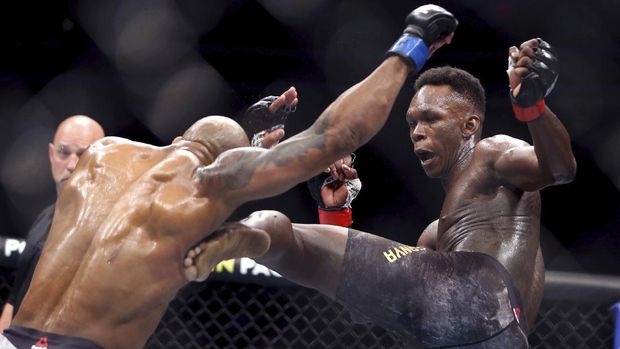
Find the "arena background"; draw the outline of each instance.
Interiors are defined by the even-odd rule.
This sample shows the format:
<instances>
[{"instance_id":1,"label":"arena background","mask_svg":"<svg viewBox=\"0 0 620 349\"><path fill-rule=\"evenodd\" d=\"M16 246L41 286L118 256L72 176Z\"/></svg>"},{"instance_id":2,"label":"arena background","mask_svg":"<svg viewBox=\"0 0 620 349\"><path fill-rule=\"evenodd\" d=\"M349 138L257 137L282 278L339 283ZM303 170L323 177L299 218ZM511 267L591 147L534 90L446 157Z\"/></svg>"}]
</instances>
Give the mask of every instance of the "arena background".
<instances>
[{"instance_id":1,"label":"arena background","mask_svg":"<svg viewBox=\"0 0 620 349\"><path fill-rule=\"evenodd\" d=\"M238 0L122 0L41 1L24 0L0 2L0 226L0 244L7 253L24 245L10 238L23 238L37 214L55 199L46 148L59 121L72 114L86 114L100 121L108 133L160 145L167 144L199 117L216 114L238 117L244 108L265 95L278 94L293 84L299 89L301 101L297 112L288 120L287 131L291 135L308 127L324 108L343 91L366 76L381 60L385 51L402 32L404 17L422 1ZM556 47L561 62L559 83L547 102L567 126L579 165L574 183L543 190L542 245L548 271L545 298L530 343L535 348L609 348L613 334L613 317L608 307L620 298L620 120L616 114L620 106L620 26L616 25L620 7L619 0L565 1L541 0L509 1L435 1L453 12L461 22L453 42L429 61L428 67L449 64L466 69L479 77L486 88L488 103L484 135L504 133L530 141L526 126L512 118L505 76L507 48L539 35ZM179 292L147 348L253 347L400 347L398 338L376 327L352 325L344 309L311 290L247 277L227 278L225 273L215 273L210 283L192 284ZM412 151L403 115L414 90L409 82L402 92L383 131L359 151L356 163L364 187L354 203L354 227L414 245L422 229L439 215L443 194L439 181L427 179ZM233 220L257 209L280 209L298 222L317 222L316 207L303 184L278 197L247 204L234 213ZM0 267L0 301L4 301L12 278L15 252Z\"/></svg>"},{"instance_id":2,"label":"arena background","mask_svg":"<svg viewBox=\"0 0 620 349\"><path fill-rule=\"evenodd\" d=\"M385 51L402 32L404 17L421 1L233 0L207 0L40 1L24 0L3 2L0 6L0 70L0 235L22 237L37 214L55 199L46 147L58 122L70 114L87 114L101 122L108 133L160 145L168 143L199 117L214 114L234 116L261 96L279 93L292 84L300 91L299 111L291 117L287 129L290 135L307 127L339 93L366 76L381 60ZM548 269L620 275L620 115L620 28L616 20L620 10L619 1L463 1L436 1L454 13L461 22L452 45L440 50L427 67L448 64L463 68L478 76L487 90L488 106L484 135L504 133L531 141L526 127L512 118L505 75L507 48L539 35L557 47L561 64L559 81L548 102L570 132L579 167L574 183L543 190L543 247ZM413 93L410 82L403 90L383 131L359 151L356 164L364 186L354 205L354 227L413 244L424 226L437 217L444 194L437 180L427 179L412 151L404 119L405 109ZM298 186L280 197L246 205L234 215L239 218L254 209L269 208L281 210L298 222L316 222L316 208L304 186Z\"/></svg>"},{"instance_id":3,"label":"arena background","mask_svg":"<svg viewBox=\"0 0 620 349\"><path fill-rule=\"evenodd\" d=\"M21 0L0 3L0 120L0 236L23 238L36 215L55 199L46 148L59 121L72 114L86 114L100 121L108 133L160 145L167 144L199 117L214 114L237 117L244 108L262 96L279 93L293 84L300 92L300 106L287 125L288 135L304 129L343 91L363 78L380 62L385 51L401 34L405 15L424 1L236 0L122 0L44 1ZM480 78L487 91L488 101L484 135L504 133L530 141L526 126L513 118L508 97L506 73L507 48L539 35L558 50L561 65L559 82L547 102L567 126L579 166L574 183L543 190L542 244L547 270L620 276L620 117L620 26L616 23L620 8L619 1L554 1L550 0L504 1L434 1L452 11L461 22L452 45L440 50L426 67L448 64L466 69ZM427 179L412 151L404 115L413 91L410 82L403 90L383 131L359 151L356 163L364 187L354 203L354 227L414 245L422 229L438 216L444 194L438 181ZM316 207L303 184L278 197L241 206L232 218L240 218L255 209L278 209L299 222L316 222Z\"/></svg>"}]
</instances>

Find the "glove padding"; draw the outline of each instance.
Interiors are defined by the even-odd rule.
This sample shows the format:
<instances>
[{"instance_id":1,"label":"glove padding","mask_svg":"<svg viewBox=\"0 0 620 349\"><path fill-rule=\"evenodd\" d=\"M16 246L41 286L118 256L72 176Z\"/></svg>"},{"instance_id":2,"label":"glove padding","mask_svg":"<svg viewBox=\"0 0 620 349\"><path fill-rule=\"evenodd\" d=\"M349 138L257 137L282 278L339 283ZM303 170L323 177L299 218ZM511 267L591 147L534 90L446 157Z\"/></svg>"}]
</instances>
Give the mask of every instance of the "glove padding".
<instances>
[{"instance_id":1,"label":"glove padding","mask_svg":"<svg viewBox=\"0 0 620 349\"><path fill-rule=\"evenodd\" d=\"M458 21L452 13L439 6L431 4L427 4L417 8L408 15L405 22L407 26L403 33L414 35L420 37L428 47L440 38L455 31L458 25Z\"/></svg>"},{"instance_id":2,"label":"glove padding","mask_svg":"<svg viewBox=\"0 0 620 349\"><path fill-rule=\"evenodd\" d=\"M512 89L510 91L510 96L513 103L520 107L525 108L533 106L538 102L544 99L553 90L558 78L558 63L556 51L546 42L538 38L539 45L534 54L534 59L532 64L528 66L529 72L526 76L521 79L519 92L517 96L513 96ZM509 69L513 67L516 62L511 58L509 58Z\"/></svg>"},{"instance_id":3,"label":"glove padding","mask_svg":"<svg viewBox=\"0 0 620 349\"><path fill-rule=\"evenodd\" d=\"M388 51L385 56L397 55L404 58L407 63L411 64L415 72L419 72L422 68L428 58L430 46L441 38L455 31L458 25L458 21L450 12L439 6L428 4L417 8L408 15L405 22L407 26L402 35Z\"/></svg>"},{"instance_id":4,"label":"glove padding","mask_svg":"<svg viewBox=\"0 0 620 349\"><path fill-rule=\"evenodd\" d=\"M273 112L269 111L269 107L279 96L269 96L263 98L248 108L243 118L242 124L245 131L253 146L260 146L263 138L266 132L270 132L280 128L284 128L288 115L296 111L296 107L286 106Z\"/></svg>"}]
</instances>

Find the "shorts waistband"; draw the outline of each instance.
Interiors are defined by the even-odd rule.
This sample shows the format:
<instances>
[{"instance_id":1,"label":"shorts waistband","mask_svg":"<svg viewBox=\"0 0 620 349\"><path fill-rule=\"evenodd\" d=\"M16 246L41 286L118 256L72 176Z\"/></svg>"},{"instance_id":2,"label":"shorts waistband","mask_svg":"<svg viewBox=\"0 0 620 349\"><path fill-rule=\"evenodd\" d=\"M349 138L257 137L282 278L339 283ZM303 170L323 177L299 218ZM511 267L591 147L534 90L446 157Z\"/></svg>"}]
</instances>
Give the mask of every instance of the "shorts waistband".
<instances>
[{"instance_id":1,"label":"shorts waistband","mask_svg":"<svg viewBox=\"0 0 620 349\"><path fill-rule=\"evenodd\" d=\"M24 348L31 349L104 349L103 347L88 339L80 337L76 337L41 331L31 328L12 325L4 331L3 335L15 346L19 349Z\"/></svg>"}]
</instances>

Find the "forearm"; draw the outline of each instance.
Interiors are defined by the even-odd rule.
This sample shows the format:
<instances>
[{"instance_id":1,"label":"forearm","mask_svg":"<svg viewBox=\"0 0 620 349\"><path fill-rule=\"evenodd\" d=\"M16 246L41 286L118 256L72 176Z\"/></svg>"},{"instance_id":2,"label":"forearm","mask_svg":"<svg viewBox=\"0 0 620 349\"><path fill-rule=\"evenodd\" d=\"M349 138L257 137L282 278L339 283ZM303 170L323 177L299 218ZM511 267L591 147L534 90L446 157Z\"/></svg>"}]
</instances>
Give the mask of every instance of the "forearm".
<instances>
[{"instance_id":1,"label":"forearm","mask_svg":"<svg viewBox=\"0 0 620 349\"><path fill-rule=\"evenodd\" d=\"M543 115L537 119L527 123L531 135L533 140L534 148L540 167L550 174L555 182L557 184L570 182L574 178L576 170L576 162L572 152L570 138L568 133L563 124L549 108L545 108Z\"/></svg>"},{"instance_id":2,"label":"forearm","mask_svg":"<svg viewBox=\"0 0 620 349\"><path fill-rule=\"evenodd\" d=\"M405 21L406 27L401 36L387 52L389 56L370 76L344 93L331 105L323 116L332 120L317 120L318 125L326 123L330 126L326 129L332 134L327 139L327 146L332 147L342 156L353 151L365 143L378 132L385 122L390 112L397 95L411 70L418 72L422 69L427 59L440 47L451 42L454 32L458 26L458 22L451 13L438 6L432 5L426 5L417 8L408 15Z\"/></svg>"},{"instance_id":3,"label":"forearm","mask_svg":"<svg viewBox=\"0 0 620 349\"><path fill-rule=\"evenodd\" d=\"M417 8L406 17L406 27L400 39L389 49L387 58L366 78L340 95L317 119L311 127L263 153L231 150L220 156L217 161L199 173L202 182L206 178L214 177L229 188L225 192L218 186L205 183L204 188L217 188L217 195L226 197L227 203L234 202L236 206L248 201L280 194L302 181L307 180L368 142L384 125L400 90L413 69L420 70L429 56L443 45L450 43L458 23L454 16L441 7L428 5Z\"/></svg>"},{"instance_id":4,"label":"forearm","mask_svg":"<svg viewBox=\"0 0 620 349\"><path fill-rule=\"evenodd\" d=\"M397 57L389 57L369 77L345 92L325 110L310 128L280 143L268 151L242 149L229 151L211 166L200 173L201 177L206 179L217 178L235 191L228 191L235 197L228 200L235 200L239 203L280 194L302 181L307 180L360 147L379 131L385 122L400 89L405 80L410 69L402 59ZM218 188L221 186L205 185L206 188ZM230 184L243 184L233 188ZM242 177L247 178L244 182L238 179Z\"/></svg>"},{"instance_id":5,"label":"forearm","mask_svg":"<svg viewBox=\"0 0 620 349\"><path fill-rule=\"evenodd\" d=\"M364 144L376 134L386 122L395 100L410 71L409 67L402 58L394 56L386 59L374 72L361 82L347 90L335 101L327 109L315 123L312 128L318 133L325 132L327 136L327 147L336 153L332 161L347 155ZM322 125L328 125L322 131Z\"/></svg>"}]
</instances>

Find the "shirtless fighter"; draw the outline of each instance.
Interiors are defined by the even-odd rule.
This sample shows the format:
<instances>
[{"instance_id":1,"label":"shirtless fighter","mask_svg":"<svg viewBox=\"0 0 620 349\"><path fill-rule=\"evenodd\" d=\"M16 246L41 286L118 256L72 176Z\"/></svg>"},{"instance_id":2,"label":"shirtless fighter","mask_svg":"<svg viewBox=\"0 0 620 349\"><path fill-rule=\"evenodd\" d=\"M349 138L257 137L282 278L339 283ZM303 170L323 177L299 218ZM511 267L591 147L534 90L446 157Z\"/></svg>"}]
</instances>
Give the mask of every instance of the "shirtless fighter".
<instances>
[{"instance_id":1,"label":"shirtless fighter","mask_svg":"<svg viewBox=\"0 0 620 349\"><path fill-rule=\"evenodd\" d=\"M0 338L0 348L141 348L157 325L169 302L181 287L198 276L184 269L184 257L190 248L203 240L209 270L221 260L243 256L259 256L269 248L270 238L265 232L217 229L237 207L247 201L276 195L313 176L368 141L382 127L403 84L411 72L419 70L426 59L437 49L450 41L456 26L455 18L441 7L427 6L408 15L406 32L392 50L397 54L389 56L365 79L345 92L323 112L310 128L269 149L251 147L243 129L230 118L211 116L199 120L169 146L157 147L120 138L105 138L91 146L82 156L77 167L60 192L50 233L29 289L11 327ZM297 103L297 92L291 87L274 104L293 106Z\"/></svg>"},{"instance_id":2,"label":"shirtless fighter","mask_svg":"<svg viewBox=\"0 0 620 349\"><path fill-rule=\"evenodd\" d=\"M428 347L527 348L528 325L534 322L541 301L544 282L544 266L539 244L540 214L539 190L547 186L568 182L574 177L576 166L567 132L556 116L545 106L544 99L557 81L557 58L551 47L539 38L509 49L510 65L508 73L516 119L526 122L535 145L504 135L481 139L485 105L484 91L478 80L464 70L448 67L429 69L416 80L416 91L406 115L414 150L428 176L440 179L446 194L440 218L428 226L420 237L417 247L407 246L363 232L336 226L291 224L287 217L275 211L256 212L237 225L237 229L268 232L271 238L270 250L257 261L297 283L314 288L344 304L357 317L397 331L406 341L419 342ZM202 256L192 258L191 268L203 273Z\"/></svg>"}]
</instances>

